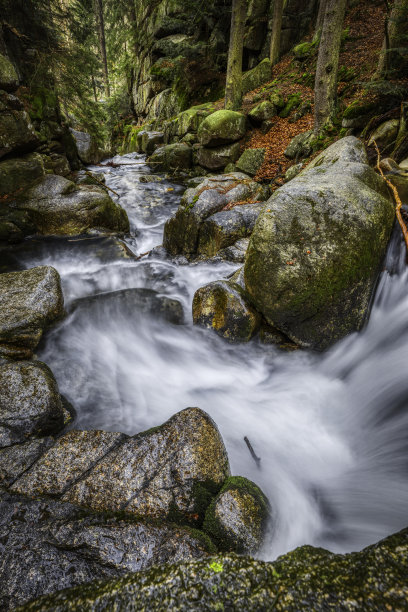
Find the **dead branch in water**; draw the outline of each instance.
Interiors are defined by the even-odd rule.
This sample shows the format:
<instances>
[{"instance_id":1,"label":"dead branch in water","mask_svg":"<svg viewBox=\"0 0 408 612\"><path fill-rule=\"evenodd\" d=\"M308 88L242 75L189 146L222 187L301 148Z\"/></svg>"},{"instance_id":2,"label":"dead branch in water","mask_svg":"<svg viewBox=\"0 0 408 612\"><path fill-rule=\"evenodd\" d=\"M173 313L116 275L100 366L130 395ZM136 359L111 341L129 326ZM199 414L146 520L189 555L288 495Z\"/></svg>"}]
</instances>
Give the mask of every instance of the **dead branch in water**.
<instances>
[{"instance_id":1,"label":"dead branch in water","mask_svg":"<svg viewBox=\"0 0 408 612\"><path fill-rule=\"evenodd\" d=\"M261 458L257 456L247 436L246 437L245 435L244 440L248 448L250 453L256 464L259 469L260 469L260 466Z\"/></svg>"},{"instance_id":2,"label":"dead branch in water","mask_svg":"<svg viewBox=\"0 0 408 612\"><path fill-rule=\"evenodd\" d=\"M374 140L374 144L377 154L377 169L389 187L392 191L396 204L395 212L404 237L405 242L408 252L408 231L404 221L402 217L401 211L402 203L398 193L398 190L384 174L380 166L380 154L379 149L376 142Z\"/></svg>"},{"instance_id":3,"label":"dead branch in water","mask_svg":"<svg viewBox=\"0 0 408 612\"><path fill-rule=\"evenodd\" d=\"M110 191L119 197L120 197L119 194L109 187L104 183L92 175L93 174L88 171L85 171L85 172L88 176L94 180L103 187Z\"/></svg>"}]
</instances>

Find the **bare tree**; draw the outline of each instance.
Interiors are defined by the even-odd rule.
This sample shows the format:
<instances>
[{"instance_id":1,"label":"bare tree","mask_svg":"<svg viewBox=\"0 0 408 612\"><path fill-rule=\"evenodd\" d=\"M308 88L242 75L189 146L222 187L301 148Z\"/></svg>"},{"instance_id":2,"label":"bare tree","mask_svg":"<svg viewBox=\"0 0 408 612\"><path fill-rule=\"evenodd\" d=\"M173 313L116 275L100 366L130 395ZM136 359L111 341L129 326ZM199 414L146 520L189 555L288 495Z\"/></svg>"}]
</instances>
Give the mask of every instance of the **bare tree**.
<instances>
[{"instance_id":1,"label":"bare tree","mask_svg":"<svg viewBox=\"0 0 408 612\"><path fill-rule=\"evenodd\" d=\"M243 45L245 26L247 4L247 0L232 0L232 6L231 27L226 81L225 108L231 110L235 110L241 107L242 100L242 67Z\"/></svg>"},{"instance_id":2,"label":"bare tree","mask_svg":"<svg viewBox=\"0 0 408 612\"><path fill-rule=\"evenodd\" d=\"M401 48L407 47L408 39L408 0L395 0L391 8L390 3L386 0L387 14L385 21L385 34L375 77L379 79L385 77L392 70L398 67L398 64L401 59L400 54Z\"/></svg>"},{"instance_id":3,"label":"bare tree","mask_svg":"<svg viewBox=\"0 0 408 612\"><path fill-rule=\"evenodd\" d=\"M283 13L285 2L285 0L274 0L274 6L272 22L272 28L270 50L270 60L272 65L278 63L280 57L281 35Z\"/></svg>"},{"instance_id":4,"label":"bare tree","mask_svg":"<svg viewBox=\"0 0 408 612\"><path fill-rule=\"evenodd\" d=\"M323 127L331 123L334 117L337 103L337 80L342 31L347 0L327 0L326 5L318 56L315 81L315 96L314 129L315 133L319 133Z\"/></svg>"},{"instance_id":5,"label":"bare tree","mask_svg":"<svg viewBox=\"0 0 408 612\"><path fill-rule=\"evenodd\" d=\"M110 97L110 90L108 69L106 48L105 33L104 17L103 12L103 0L93 0L95 14L97 23L100 52L102 61L104 77L106 97Z\"/></svg>"},{"instance_id":6,"label":"bare tree","mask_svg":"<svg viewBox=\"0 0 408 612\"><path fill-rule=\"evenodd\" d=\"M321 32L323 24L327 0L319 0L319 7L316 21L315 32L315 36L319 36Z\"/></svg>"}]
</instances>

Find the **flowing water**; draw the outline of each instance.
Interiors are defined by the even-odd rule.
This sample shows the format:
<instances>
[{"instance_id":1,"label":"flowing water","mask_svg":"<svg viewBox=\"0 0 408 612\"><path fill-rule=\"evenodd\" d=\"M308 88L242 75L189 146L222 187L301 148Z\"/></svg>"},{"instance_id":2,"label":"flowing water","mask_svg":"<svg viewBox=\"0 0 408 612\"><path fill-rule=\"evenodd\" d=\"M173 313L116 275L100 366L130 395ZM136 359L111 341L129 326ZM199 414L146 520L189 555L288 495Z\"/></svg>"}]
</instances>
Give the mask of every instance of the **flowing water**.
<instances>
[{"instance_id":1,"label":"flowing water","mask_svg":"<svg viewBox=\"0 0 408 612\"><path fill-rule=\"evenodd\" d=\"M208 412L218 424L228 450L233 474L248 476L263 488L273 508L273 524L261 557L269 560L301 544L319 545L339 552L359 549L406 526L408 501L408 279L401 240L396 233L390 246L368 325L361 333L351 335L322 356L306 351L287 353L259 345L256 340L247 345L231 346L209 332L192 326L191 304L194 291L205 283L231 274L238 266L227 263L176 264L153 257L134 260L117 240L95 236L86 239L29 241L13 251L20 268L43 264L53 265L61 274L67 310L76 298L127 288L147 287L183 302L185 325L173 325L135 311L122 311L107 302L98 310L77 309L48 334L38 356L50 365L58 380L61 391L79 412L75 427L117 430L132 434L161 423L186 406L198 406ZM133 154L113 159L129 166L92 169L105 174L107 184L120 195L119 202L128 211L132 235L125 240L127 247L138 255L161 243L164 221L175 211L182 187L165 182L140 183L140 175L150 173L141 156ZM252 459L242 438L247 435L261 461L259 469Z\"/></svg>"}]
</instances>

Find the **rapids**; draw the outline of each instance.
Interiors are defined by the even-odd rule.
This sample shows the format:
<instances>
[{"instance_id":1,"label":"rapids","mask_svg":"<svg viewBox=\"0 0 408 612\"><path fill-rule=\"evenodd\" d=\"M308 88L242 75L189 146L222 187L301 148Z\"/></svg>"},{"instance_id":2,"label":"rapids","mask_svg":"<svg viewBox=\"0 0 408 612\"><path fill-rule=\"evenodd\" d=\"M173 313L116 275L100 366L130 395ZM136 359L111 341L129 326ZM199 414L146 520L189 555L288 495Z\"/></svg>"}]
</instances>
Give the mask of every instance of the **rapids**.
<instances>
[{"instance_id":1,"label":"rapids","mask_svg":"<svg viewBox=\"0 0 408 612\"><path fill-rule=\"evenodd\" d=\"M151 256L135 261L116 239L98 236L75 239L28 241L13 250L9 263L13 269L52 264L61 274L68 317L48 334L37 356L51 366L62 392L78 411L75 427L117 430L132 434L161 423L186 406L199 406L212 416L225 439L233 474L246 476L258 483L269 498L273 513L273 528L259 557L269 560L300 545L309 544L340 552L359 549L407 526L408 492L408 279L402 242L397 231L391 242L368 324L362 332L349 336L323 355L305 351L286 353L259 344L256 340L247 345L229 345L212 333L192 326L191 304L194 291L207 282L230 275L238 267L232 263L187 264L181 259L177 264ZM128 211L132 233L124 241L133 254L142 254L160 243L165 220L175 211L182 187L166 182L139 183L139 176L151 173L140 155L132 154L113 159L125 166L90 169L105 174L107 185L119 194L118 202ZM73 300L86 296L133 287L146 287L182 301L186 323L178 327L138 313L121 312L108 304L93 317L85 310L69 311ZM262 463L258 469L242 438L247 435Z\"/></svg>"}]
</instances>

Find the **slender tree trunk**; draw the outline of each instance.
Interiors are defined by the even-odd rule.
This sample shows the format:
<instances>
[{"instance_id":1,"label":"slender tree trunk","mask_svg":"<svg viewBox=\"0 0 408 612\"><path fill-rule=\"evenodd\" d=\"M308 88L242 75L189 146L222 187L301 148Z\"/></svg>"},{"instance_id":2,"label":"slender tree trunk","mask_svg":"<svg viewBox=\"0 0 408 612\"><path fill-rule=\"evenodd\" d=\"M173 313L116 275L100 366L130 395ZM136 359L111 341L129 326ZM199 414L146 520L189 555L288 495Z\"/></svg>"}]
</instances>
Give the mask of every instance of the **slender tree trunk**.
<instances>
[{"instance_id":1,"label":"slender tree trunk","mask_svg":"<svg viewBox=\"0 0 408 612\"><path fill-rule=\"evenodd\" d=\"M315 37L320 36L323 25L325 12L327 1L328 0L320 0L319 3L319 8L317 17L316 21L315 32Z\"/></svg>"},{"instance_id":2,"label":"slender tree trunk","mask_svg":"<svg viewBox=\"0 0 408 612\"><path fill-rule=\"evenodd\" d=\"M324 126L331 123L335 114L337 99L337 80L342 30L347 0L327 0L319 50L317 64L315 82L315 96L314 129L315 133L319 133Z\"/></svg>"},{"instance_id":3,"label":"slender tree trunk","mask_svg":"<svg viewBox=\"0 0 408 612\"><path fill-rule=\"evenodd\" d=\"M242 67L243 45L247 4L247 0L233 0L232 5L232 10L231 27L226 81L225 108L231 110L236 110L241 107L242 99Z\"/></svg>"},{"instance_id":4,"label":"slender tree trunk","mask_svg":"<svg viewBox=\"0 0 408 612\"><path fill-rule=\"evenodd\" d=\"M92 74L91 78L92 82L92 86L94 95L94 99L97 104L98 101L96 89L96 85L94 76Z\"/></svg>"},{"instance_id":5,"label":"slender tree trunk","mask_svg":"<svg viewBox=\"0 0 408 612\"><path fill-rule=\"evenodd\" d=\"M272 66L279 62L280 55L281 39L281 34L283 13L285 1L283 0L274 0L274 6L272 22L272 28L270 50L270 59Z\"/></svg>"},{"instance_id":6,"label":"slender tree trunk","mask_svg":"<svg viewBox=\"0 0 408 612\"><path fill-rule=\"evenodd\" d=\"M404 47L406 48L408 44L408 0L395 0L390 12L387 13L385 24L385 34L377 69L374 78L379 79L386 77L390 71L397 70L399 62L403 62L403 58L401 58L399 50Z\"/></svg>"},{"instance_id":7,"label":"slender tree trunk","mask_svg":"<svg viewBox=\"0 0 408 612\"><path fill-rule=\"evenodd\" d=\"M101 58L102 58L103 70L104 76L106 97L110 97L110 90L108 69L106 49L105 32L103 10L103 0L93 0L97 24Z\"/></svg>"}]
</instances>

